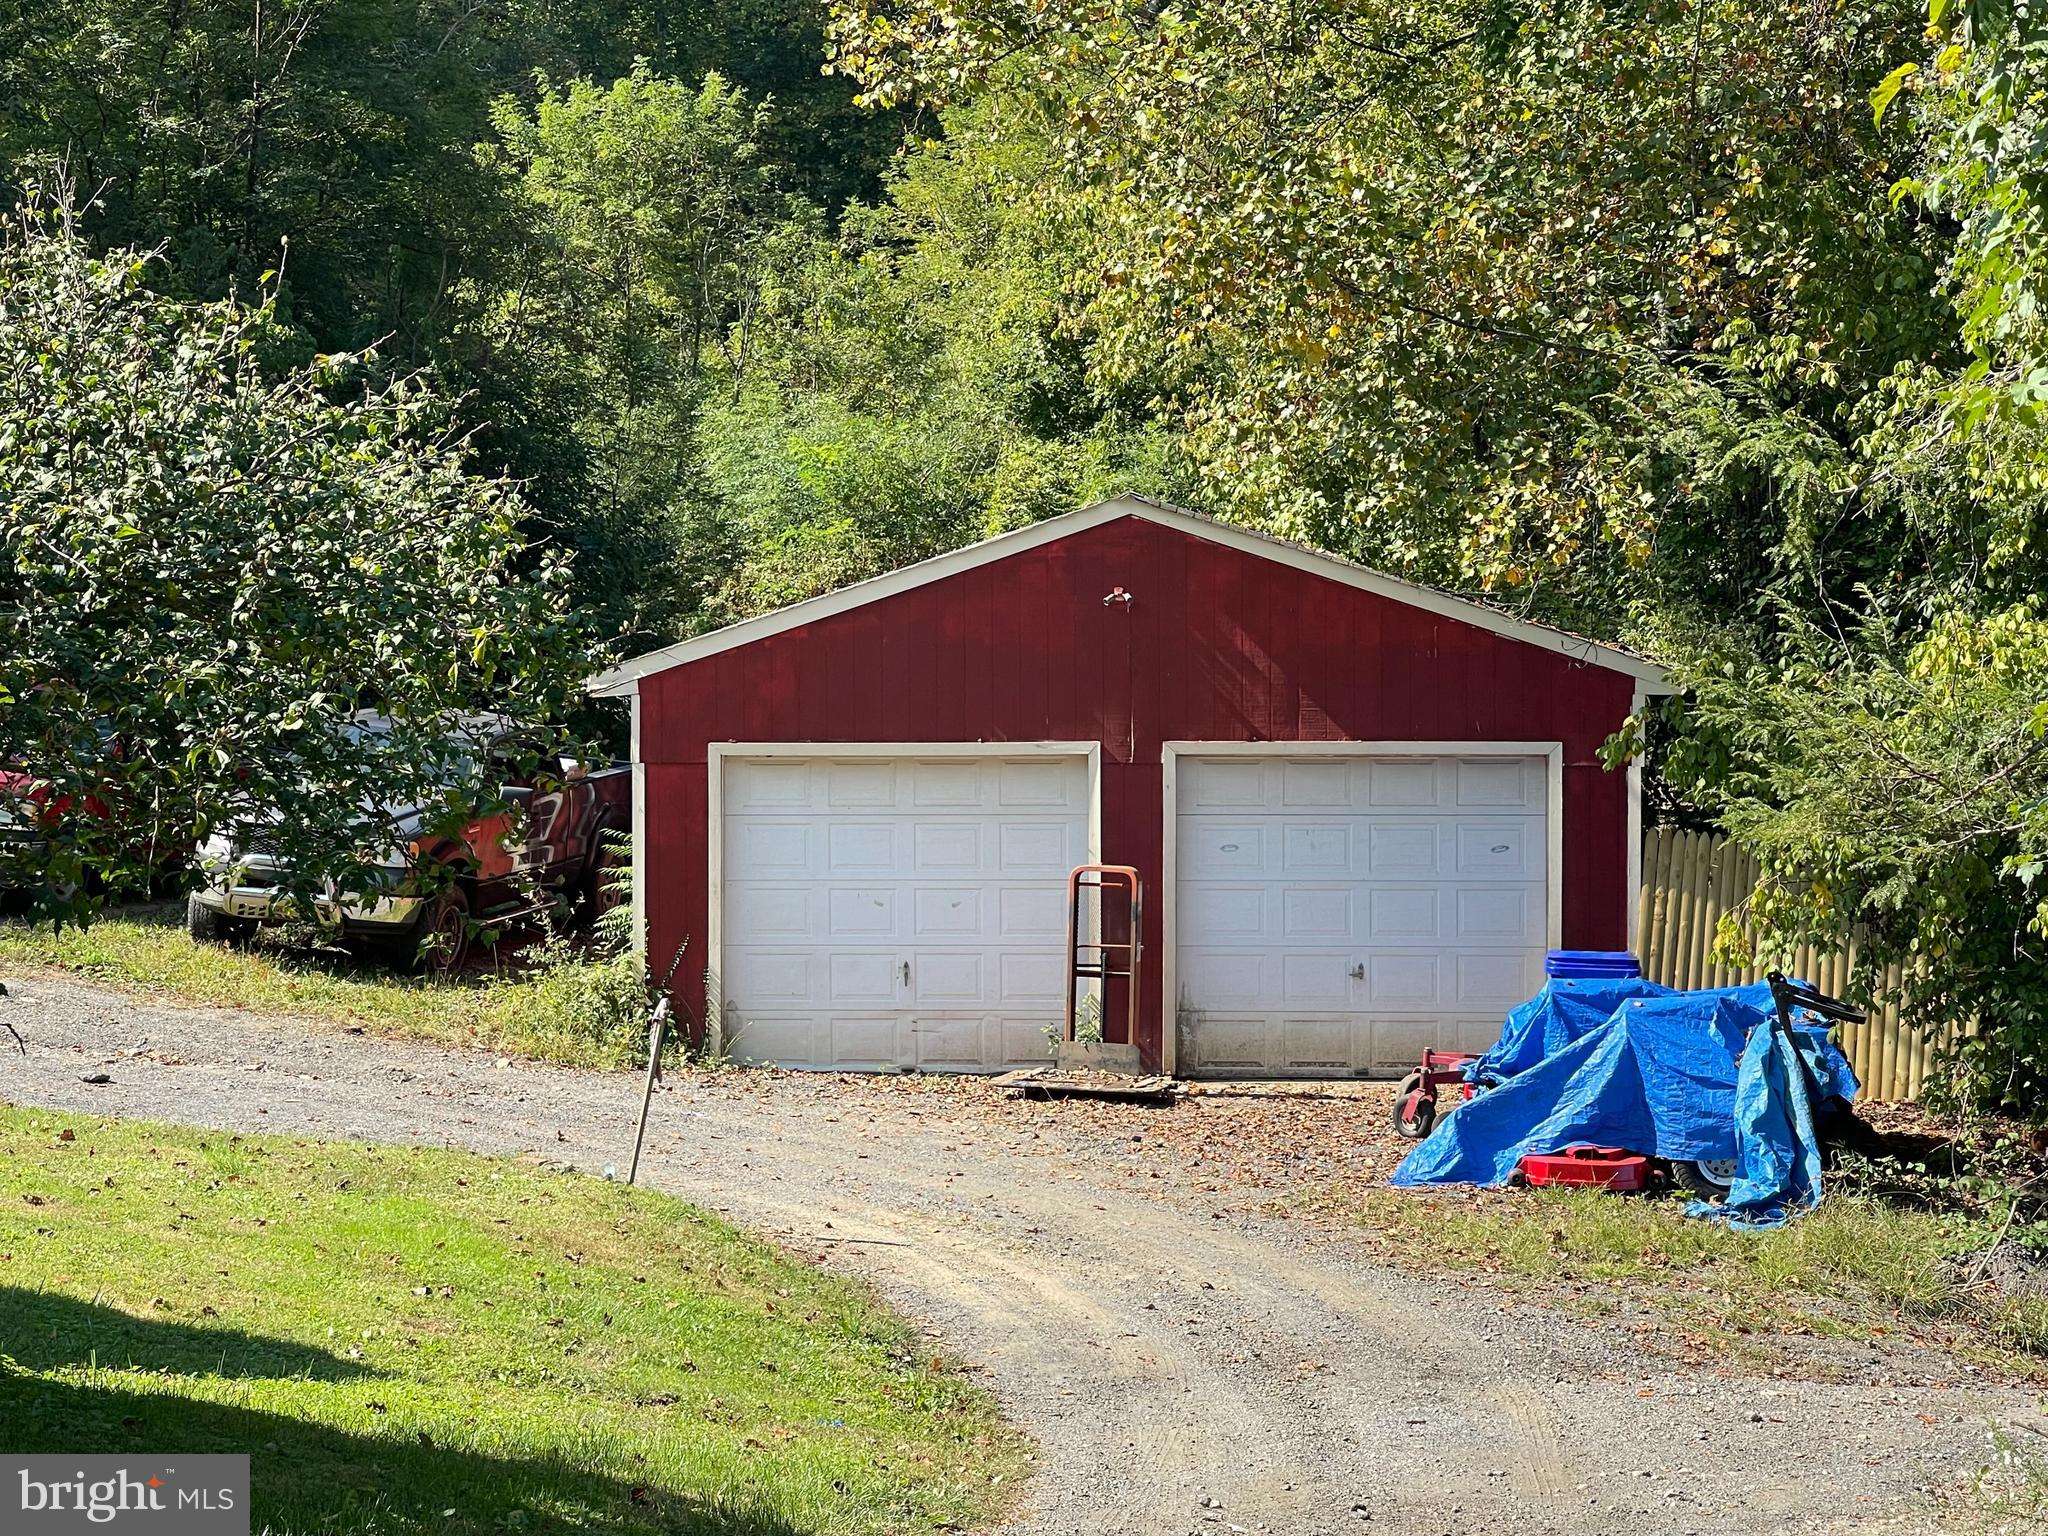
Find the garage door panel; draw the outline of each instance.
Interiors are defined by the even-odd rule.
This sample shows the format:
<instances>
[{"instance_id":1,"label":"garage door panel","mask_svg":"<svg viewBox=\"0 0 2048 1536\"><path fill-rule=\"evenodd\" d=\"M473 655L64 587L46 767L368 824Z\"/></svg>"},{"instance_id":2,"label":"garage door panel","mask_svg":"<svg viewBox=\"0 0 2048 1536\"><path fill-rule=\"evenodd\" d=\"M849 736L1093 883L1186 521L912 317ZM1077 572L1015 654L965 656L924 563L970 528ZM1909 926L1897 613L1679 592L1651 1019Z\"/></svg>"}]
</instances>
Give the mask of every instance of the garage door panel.
<instances>
[{"instance_id":1,"label":"garage door panel","mask_svg":"<svg viewBox=\"0 0 2048 1536\"><path fill-rule=\"evenodd\" d=\"M1524 885L1493 886L1459 887L1450 894L1450 904L1455 915L1452 937L1464 942L1532 946L1544 943L1544 913L1536 892Z\"/></svg>"},{"instance_id":2,"label":"garage door panel","mask_svg":"<svg viewBox=\"0 0 2048 1536\"><path fill-rule=\"evenodd\" d=\"M815 962L825 970L828 980L822 1000L835 1007L885 1007L897 1002L896 967L892 951L870 953L831 953L815 957Z\"/></svg>"},{"instance_id":3,"label":"garage door panel","mask_svg":"<svg viewBox=\"0 0 2048 1536\"><path fill-rule=\"evenodd\" d=\"M1006 876L1032 875L1055 876L1063 882L1070 871L1083 860L1080 856L1085 834L1070 821L1030 820L1005 820L998 829L999 862L994 872Z\"/></svg>"},{"instance_id":4,"label":"garage door panel","mask_svg":"<svg viewBox=\"0 0 2048 1536\"><path fill-rule=\"evenodd\" d=\"M1042 1064L1053 1054L1053 1032L1061 1027L1061 1019L1056 1015L1049 1021L1043 1013L998 1015L993 1022L993 1038L989 1044L1003 1067Z\"/></svg>"},{"instance_id":5,"label":"garage door panel","mask_svg":"<svg viewBox=\"0 0 2048 1536\"><path fill-rule=\"evenodd\" d=\"M910 867L917 876L979 875L984 870L983 841L985 829L980 822L969 820L940 821L920 820L913 827L914 858Z\"/></svg>"},{"instance_id":6,"label":"garage door panel","mask_svg":"<svg viewBox=\"0 0 2048 1536\"><path fill-rule=\"evenodd\" d=\"M910 1033L914 1066L922 1070L939 1071L982 1071L988 1057L988 1020L977 1014L958 1016L919 1015L911 1020Z\"/></svg>"},{"instance_id":7,"label":"garage door panel","mask_svg":"<svg viewBox=\"0 0 2048 1536\"><path fill-rule=\"evenodd\" d=\"M1412 879L1436 876L1441 871L1442 859L1440 830L1434 822L1381 820L1362 824L1353 836L1363 844L1361 863L1364 876L1376 880Z\"/></svg>"},{"instance_id":8,"label":"garage door panel","mask_svg":"<svg viewBox=\"0 0 2048 1536\"><path fill-rule=\"evenodd\" d=\"M1436 952L1376 953L1366 966L1366 993L1362 1000L1369 1008L1430 1008L1439 1005L1443 994L1444 956Z\"/></svg>"},{"instance_id":9,"label":"garage door panel","mask_svg":"<svg viewBox=\"0 0 2048 1536\"><path fill-rule=\"evenodd\" d=\"M993 765L996 778L996 803L1005 810L1043 810L1066 811L1076 809L1074 776L1066 762L1006 762Z\"/></svg>"},{"instance_id":10,"label":"garage door panel","mask_svg":"<svg viewBox=\"0 0 2048 1536\"><path fill-rule=\"evenodd\" d=\"M1512 821L1462 821L1457 824L1455 872L1462 877L1526 878L1542 873L1541 825L1532 818Z\"/></svg>"},{"instance_id":11,"label":"garage door panel","mask_svg":"<svg viewBox=\"0 0 2048 1536\"><path fill-rule=\"evenodd\" d=\"M1200 876L1258 875L1266 866L1265 831L1258 823L1229 820L1213 821L1205 818L1187 825L1183 849L1185 856L1183 867L1188 874Z\"/></svg>"},{"instance_id":12,"label":"garage door panel","mask_svg":"<svg viewBox=\"0 0 2048 1536\"><path fill-rule=\"evenodd\" d=\"M1352 765L1338 762L1294 761L1276 765L1279 776L1279 805L1291 810L1349 811L1351 805Z\"/></svg>"},{"instance_id":13,"label":"garage door panel","mask_svg":"<svg viewBox=\"0 0 2048 1536\"><path fill-rule=\"evenodd\" d=\"M809 772L823 777L822 802L808 803L805 808L860 812L893 809L897 799L897 765L885 762L837 762L814 766Z\"/></svg>"},{"instance_id":14,"label":"garage door panel","mask_svg":"<svg viewBox=\"0 0 2048 1536\"><path fill-rule=\"evenodd\" d=\"M1000 956L997 968L998 994L995 1001L1006 1007L1039 1005L1064 1016L1062 989L1068 972L1058 953L1006 953Z\"/></svg>"},{"instance_id":15,"label":"garage door panel","mask_svg":"<svg viewBox=\"0 0 2048 1536\"><path fill-rule=\"evenodd\" d=\"M1466 760L1455 765L1456 804L1462 807L1497 807L1536 808L1540 806L1541 785L1531 785L1529 764L1518 760L1484 761Z\"/></svg>"},{"instance_id":16,"label":"garage door panel","mask_svg":"<svg viewBox=\"0 0 2048 1536\"><path fill-rule=\"evenodd\" d=\"M1199 1027L1188 1047L1191 1069L1198 1072L1228 1072L1266 1069L1274 1058L1273 1027L1263 1015L1237 1015L1224 1011L1203 1013Z\"/></svg>"},{"instance_id":17,"label":"garage door panel","mask_svg":"<svg viewBox=\"0 0 2048 1536\"><path fill-rule=\"evenodd\" d=\"M1356 888L1347 884L1306 887L1288 887L1278 892L1279 921L1276 935L1283 941L1309 943L1319 942L1348 943L1355 933ZM1263 892L1256 892L1261 898L1261 910L1265 905Z\"/></svg>"},{"instance_id":18,"label":"garage door panel","mask_svg":"<svg viewBox=\"0 0 2048 1536\"><path fill-rule=\"evenodd\" d=\"M826 1018L822 1041L814 1038L808 1055L775 1058L784 1061L819 1062L849 1070L886 1070L904 1065L906 1056L901 1022L896 1016L883 1014L861 1015L835 1012Z\"/></svg>"},{"instance_id":19,"label":"garage door panel","mask_svg":"<svg viewBox=\"0 0 2048 1536\"><path fill-rule=\"evenodd\" d=\"M1490 1014L1467 1017L1453 1021L1456 1049L1473 1052L1483 1052L1494 1044L1500 1035L1502 1024L1501 1019Z\"/></svg>"},{"instance_id":20,"label":"garage door panel","mask_svg":"<svg viewBox=\"0 0 2048 1536\"><path fill-rule=\"evenodd\" d=\"M1375 1071L1407 1072L1414 1069L1424 1050L1432 1047L1465 1049L1463 1026L1440 1015L1425 1017L1372 1016L1367 1021L1367 1045L1362 1064ZM1492 1026L1494 1037L1498 1035L1501 1021L1495 1020Z\"/></svg>"},{"instance_id":21,"label":"garage door panel","mask_svg":"<svg viewBox=\"0 0 2048 1536\"><path fill-rule=\"evenodd\" d=\"M724 802L727 813L808 811L812 803L811 766L799 763L765 763L756 765L742 781L730 785Z\"/></svg>"},{"instance_id":22,"label":"garage door panel","mask_svg":"<svg viewBox=\"0 0 2048 1536\"><path fill-rule=\"evenodd\" d=\"M821 873L825 878L837 879L892 874L900 865L899 828L891 821L864 819L832 822L825 830L826 863Z\"/></svg>"},{"instance_id":23,"label":"garage door panel","mask_svg":"<svg viewBox=\"0 0 2048 1536\"><path fill-rule=\"evenodd\" d=\"M1375 807L1396 808L1401 807L1432 808L1438 805L1440 770L1435 762L1424 760L1397 760L1367 764L1363 769L1367 777L1366 803Z\"/></svg>"},{"instance_id":24,"label":"garage door panel","mask_svg":"<svg viewBox=\"0 0 2048 1536\"><path fill-rule=\"evenodd\" d=\"M812 951L755 949L742 952L726 967L726 985L765 1009L773 1010L782 1005L823 1002L822 967Z\"/></svg>"},{"instance_id":25,"label":"garage door panel","mask_svg":"<svg viewBox=\"0 0 2048 1536\"><path fill-rule=\"evenodd\" d=\"M780 1016L769 1013L749 1015L743 1027L734 1031L727 1040L727 1049L736 1061L751 1064L793 1061L805 1062L819 1059L822 1031L819 1019L811 1016Z\"/></svg>"},{"instance_id":26,"label":"garage door panel","mask_svg":"<svg viewBox=\"0 0 2048 1536\"><path fill-rule=\"evenodd\" d=\"M1175 928L1178 1015L1191 1071L1320 1074L1411 1068L1424 1045L1468 1047L1475 1034L1493 1040L1508 1008L1536 989L1547 935L1547 769L1544 759L1483 757L1290 759L1181 761L1177 782Z\"/></svg>"},{"instance_id":27,"label":"garage door panel","mask_svg":"<svg viewBox=\"0 0 2048 1536\"><path fill-rule=\"evenodd\" d=\"M998 891L998 937L1005 942L1064 943L1066 926L1066 904L1064 887L1056 889L1049 886L1007 885Z\"/></svg>"},{"instance_id":28,"label":"garage door panel","mask_svg":"<svg viewBox=\"0 0 2048 1536\"><path fill-rule=\"evenodd\" d=\"M807 932L806 937L821 937L827 940L866 943L897 938L901 932L900 891L894 887L870 885L831 888L820 892L826 911L826 920L822 931L814 929ZM750 903L742 901L738 910L739 920L744 924ZM757 897L763 893L754 890L749 896Z\"/></svg>"},{"instance_id":29,"label":"garage door panel","mask_svg":"<svg viewBox=\"0 0 2048 1536\"><path fill-rule=\"evenodd\" d=\"M1253 762L1203 763L1199 775L1184 781L1183 805L1190 811L1201 812L1240 810L1265 806L1265 765Z\"/></svg>"},{"instance_id":30,"label":"garage door panel","mask_svg":"<svg viewBox=\"0 0 2048 1536\"><path fill-rule=\"evenodd\" d=\"M1374 887L1366 891L1367 922L1364 937L1369 944L1406 943L1443 937L1442 905L1444 893L1436 886L1411 885Z\"/></svg>"},{"instance_id":31,"label":"garage door panel","mask_svg":"<svg viewBox=\"0 0 2048 1536\"><path fill-rule=\"evenodd\" d=\"M818 931L819 917L814 910L816 893L800 888L770 886L734 885L727 888L727 906L735 921L759 938L773 940L813 938Z\"/></svg>"},{"instance_id":32,"label":"garage door panel","mask_svg":"<svg viewBox=\"0 0 2048 1536\"><path fill-rule=\"evenodd\" d=\"M1274 997L1276 989L1269 985L1264 973L1267 955L1259 950L1230 951L1221 949L1194 951L1183 949L1180 966L1186 991L1204 1009L1230 1010L1258 1006L1262 1000Z\"/></svg>"},{"instance_id":33,"label":"garage door panel","mask_svg":"<svg viewBox=\"0 0 2048 1536\"><path fill-rule=\"evenodd\" d=\"M808 877L823 871L813 868L813 829L804 823L743 817L728 819L725 839L728 867L735 876L753 876Z\"/></svg>"},{"instance_id":34,"label":"garage door panel","mask_svg":"<svg viewBox=\"0 0 2048 1536\"><path fill-rule=\"evenodd\" d=\"M980 810L985 799L984 764L972 761L910 763L910 806L920 810Z\"/></svg>"},{"instance_id":35,"label":"garage door panel","mask_svg":"<svg viewBox=\"0 0 2048 1536\"><path fill-rule=\"evenodd\" d=\"M911 961L911 1002L924 1008L981 1004L985 999L986 965L980 951L918 948Z\"/></svg>"},{"instance_id":36,"label":"garage door panel","mask_svg":"<svg viewBox=\"0 0 2048 1536\"><path fill-rule=\"evenodd\" d=\"M1283 1006L1291 1008L1347 1008L1353 1001L1350 960L1346 954L1289 952L1279 957L1280 982L1279 999Z\"/></svg>"},{"instance_id":37,"label":"garage door panel","mask_svg":"<svg viewBox=\"0 0 2048 1536\"><path fill-rule=\"evenodd\" d=\"M1042 1016L996 1015L920 1016L913 1019L909 1030L912 1065L924 1071L965 1072L1043 1064L1053 1052L1047 1022Z\"/></svg>"},{"instance_id":38,"label":"garage door panel","mask_svg":"<svg viewBox=\"0 0 2048 1536\"><path fill-rule=\"evenodd\" d=\"M1280 823L1278 833L1280 844L1279 872L1292 877L1311 879L1345 876L1351 867L1351 826L1348 819L1308 820L1289 818Z\"/></svg>"},{"instance_id":39,"label":"garage door panel","mask_svg":"<svg viewBox=\"0 0 2048 1536\"><path fill-rule=\"evenodd\" d=\"M976 885L922 886L911 893L913 920L911 937L921 943L949 940L978 941L987 936L988 921L984 900L990 893Z\"/></svg>"},{"instance_id":40,"label":"garage door panel","mask_svg":"<svg viewBox=\"0 0 2048 1536\"><path fill-rule=\"evenodd\" d=\"M1209 885L1192 888L1190 898L1178 915L1181 943L1199 945L1264 939L1269 929L1267 888L1259 885Z\"/></svg>"},{"instance_id":41,"label":"garage door panel","mask_svg":"<svg viewBox=\"0 0 2048 1536\"><path fill-rule=\"evenodd\" d=\"M1296 1017L1283 1019L1279 1033L1280 1061L1288 1070L1304 1072L1322 1070L1349 1071L1357 1053L1357 1043L1361 1025L1348 1017Z\"/></svg>"},{"instance_id":42,"label":"garage door panel","mask_svg":"<svg viewBox=\"0 0 2048 1536\"><path fill-rule=\"evenodd\" d=\"M1541 962L1532 967L1528 952L1486 953L1463 953L1452 957L1453 987L1450 1001L1457 1009L1500 1008L1502 1012L1532 995L1541 985Z\"/></svg>"}]
</instances>

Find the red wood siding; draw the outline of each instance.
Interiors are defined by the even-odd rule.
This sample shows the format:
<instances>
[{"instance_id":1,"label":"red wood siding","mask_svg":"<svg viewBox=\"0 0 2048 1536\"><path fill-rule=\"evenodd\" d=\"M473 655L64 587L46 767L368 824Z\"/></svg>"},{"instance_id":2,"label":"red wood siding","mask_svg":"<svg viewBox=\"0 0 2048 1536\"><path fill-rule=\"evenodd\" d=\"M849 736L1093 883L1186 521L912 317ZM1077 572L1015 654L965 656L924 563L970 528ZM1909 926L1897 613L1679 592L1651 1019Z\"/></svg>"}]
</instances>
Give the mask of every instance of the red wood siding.
<instances>
[{"instance_id":1,"label":"red wood siding","mask_svg":"<svg viewBox=\"0 0 2048 1536\"><path fill-rule=\"evenodd\" d=\"M1630 711L1632 678L1139 518L1123 518L915 589L643 678L641 688L650 952L662 966L685 934L699 947L707 928L707 744L716 741L1101 741L1103 859L1138 866L1148 883L1143 1045L1156 1062L1161 1022L1162 743L1171 740L1555 740L1564 743L1563 944L1580 949L1624 947L1627 805L1625 778L1599 766L1598 748ZM1102 598L1121 585L1134 602L1105 605ZM682 973L702 978L701 954ZM698 1012L701 986L683 998Z\"/></svg>"}]
</instances>

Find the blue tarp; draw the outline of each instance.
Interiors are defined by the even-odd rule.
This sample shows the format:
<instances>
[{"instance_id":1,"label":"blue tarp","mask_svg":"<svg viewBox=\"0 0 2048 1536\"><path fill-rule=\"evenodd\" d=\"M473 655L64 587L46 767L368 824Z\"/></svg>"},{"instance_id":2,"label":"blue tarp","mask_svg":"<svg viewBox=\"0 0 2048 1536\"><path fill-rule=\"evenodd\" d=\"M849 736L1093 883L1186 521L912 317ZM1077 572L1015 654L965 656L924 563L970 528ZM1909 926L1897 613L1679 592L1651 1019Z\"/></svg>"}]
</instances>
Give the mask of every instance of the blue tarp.
<instances>
[{"instance_id":1,"label":"blue tarp","mask_svg":"<svg viewBox=\"0 0 2048 1536\"><path fill-rule=\"evenodd\" d=\"M1687 1208L1688 1216L1721 1221L1738 1228L1773 1227L1820 1203L1822 1193L1820 1148L1807 1074L1777 1028L1754 1030L1740 1058L1734 1097L1738 1167L1736 1180L1723 1203L1696 1202ZM1795 1053L1807 1057L1808 1069L1817 1054L1811 1031L1799 1030Z\"/></svg>"},{"instance_id":2,"label":"blue tarp","mask_svg":"<svg viewBox=\"0 0 2048 1536\"><path fill-rule=\"evenodd\" d=\"M1491 1086L1538 1065L1607 1020L1618 1006L1635 997L1670 996L1672 989L1638 978L1621 979L1551 979L1533 998L1510 1011L1498 1042L1467 1068L1467 1080Z\"/></svg>"},{"instance_id":3,"label":"blue tarp","mask_svg":"<svg viewBox=\"0 0 2048 1536\"><path fill-rule=\"evenodd\" d=\"M1533 998L1510 1011L1498 1042L1466 1069L1468 1081L1494 1085L1534 1067L1581 1036L1604 1024L1627 999L1684 995L1724 995L1745 1007L1771 1012L1773 1005L1768 982L1685 993L1639 978L1618 979L1561 979L1549 981Z\"/></svg>"},{"instance_id":4,"label":"blue tarp","mask_svg":"<svg viewBox=\"0 0 2048 1536\"><path fill-rule=\"evenodd\" d=\"M1809 1105L1803 1131L1770 1042L1773 1014L1767 985L1681 993L1639 980L1555 981L1511 1014L1501 1042L1474 1069L1480 1080L1500 1083L1442 1117L1435 1130L1395 1171L1396 1186L1456 1183L1495 1185L1509 1181L1522 1156L1591 1142L1680 1161L1731 1160L1758 1177L1749 1195L1763 1213L1766 1183L1778 1190L1779 1204L1817 1200L1817 1171L1807 1179L1805 1153L1814 1150ZM1812 1062L1824 1096L1853 1100L1857 1084L1846 1060L1821 1029L1797 1025L1800 1053ZM1749 1074L1738 1095L1739 1060Z\"/></svg>"}]
</instances>

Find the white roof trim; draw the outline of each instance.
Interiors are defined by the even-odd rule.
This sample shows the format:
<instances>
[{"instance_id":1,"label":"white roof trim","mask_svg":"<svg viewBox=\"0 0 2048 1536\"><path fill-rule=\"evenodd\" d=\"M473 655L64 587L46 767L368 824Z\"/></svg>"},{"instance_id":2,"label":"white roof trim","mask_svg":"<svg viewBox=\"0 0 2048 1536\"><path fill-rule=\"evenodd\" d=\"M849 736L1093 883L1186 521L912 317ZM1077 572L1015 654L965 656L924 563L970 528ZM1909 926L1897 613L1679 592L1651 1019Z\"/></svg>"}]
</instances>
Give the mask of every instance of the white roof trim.
<instances>
[{"instance_id":1,"label":"white roof trim","mask_svg":"<svg viewBox=\"0 0 2048 1536\"><path fill-rule=\"evenodd\" d=\"M1126 517L1135 517L1474 626L1637 679L1649 693L1671 693L1665 669L1622 649L1514 617L1488 606L1395 578L1339 558L1227 524L1198 513L1136 496L1121 496L973 544L627 660L589 679L586 686L596 696L620 696L636 692L640 678L718 654Z\"/></svg>"}]
</instances>

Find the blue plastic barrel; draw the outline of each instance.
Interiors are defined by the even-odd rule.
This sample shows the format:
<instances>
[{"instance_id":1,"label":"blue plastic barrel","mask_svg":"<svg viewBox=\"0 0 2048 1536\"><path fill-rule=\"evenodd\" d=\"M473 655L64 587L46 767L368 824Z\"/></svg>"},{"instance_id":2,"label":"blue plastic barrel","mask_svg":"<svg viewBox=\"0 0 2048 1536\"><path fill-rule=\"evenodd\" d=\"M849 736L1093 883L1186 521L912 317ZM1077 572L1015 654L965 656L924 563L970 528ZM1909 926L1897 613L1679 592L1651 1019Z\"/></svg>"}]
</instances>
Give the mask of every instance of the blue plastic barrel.
<instances>
[{"instance_id":1,"label":"blue plastic barrel","mask_svg":"<svg viewBox=\"0 0 2048 1536\"><path fill-rule=\"evenodd\" d=\"M1554 979L1616 979L1641 977L1641 967L1638 958L1631 952L1564 950L1550 950L1546 956L1545 971L1547 976Z\"/></svg>"}]
</instances>

